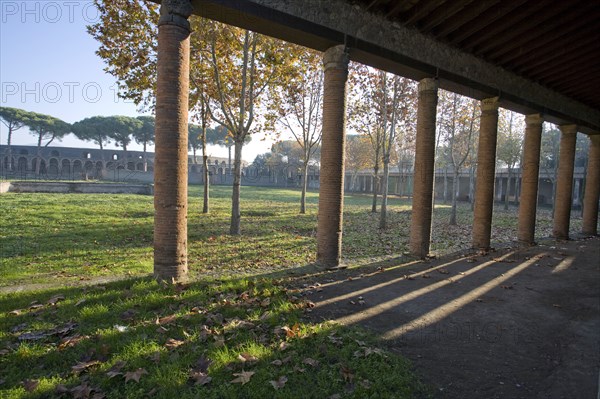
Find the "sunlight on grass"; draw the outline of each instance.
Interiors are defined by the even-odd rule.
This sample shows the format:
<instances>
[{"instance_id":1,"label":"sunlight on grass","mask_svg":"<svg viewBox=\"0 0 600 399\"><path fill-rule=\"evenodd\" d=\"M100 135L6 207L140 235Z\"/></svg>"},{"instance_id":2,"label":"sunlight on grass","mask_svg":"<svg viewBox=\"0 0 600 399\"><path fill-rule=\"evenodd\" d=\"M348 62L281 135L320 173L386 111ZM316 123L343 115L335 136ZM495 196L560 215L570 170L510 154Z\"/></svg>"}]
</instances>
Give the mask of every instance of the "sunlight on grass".
<instances>
[{"instance_id":1,"label":"sunlight on grass","mask_svg":"<svg viewBox=\"0 0 600 399\"><path fill-rule=\"evenodd\" d=\"M74 396L81 390L96 394L98 398L197 398L266 398L320 397L324 398L337 394L352 398L375 397L427 397L427 389L414 377L406 360L380 349L373 350L370 356L358 356L364 347L376 348L372 337L357 329L347 329L328 323L313 325L303 315L308 308L305 301L289 294L283 282L276 284L267 279L228 279L168 287L162 287L148 279L132 279L101 286L48 290L0 295L0 327L5 333L0 339L0 398L37 398ZM271 381L280 381L281 385L277 390ZM240 375L247 376L247 381L240 383ZM30 306L34 299L39 306Z\"/></svg>"}]
</instances>

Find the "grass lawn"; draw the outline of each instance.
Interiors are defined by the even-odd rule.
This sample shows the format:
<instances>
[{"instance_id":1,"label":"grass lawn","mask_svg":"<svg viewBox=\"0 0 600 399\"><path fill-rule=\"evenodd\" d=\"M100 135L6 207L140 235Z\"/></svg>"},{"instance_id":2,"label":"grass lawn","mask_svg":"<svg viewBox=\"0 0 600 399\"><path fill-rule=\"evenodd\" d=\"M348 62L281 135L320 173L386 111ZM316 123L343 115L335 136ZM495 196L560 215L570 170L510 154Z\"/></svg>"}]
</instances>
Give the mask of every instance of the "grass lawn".
<instances>
[{"instance_id":1,"label":"grass lawn","mask_svg":"<svg viewBox=\"0 0 600 399\"><path fill-rule=\"evenodd\" d=\"M9 194L0 196L0 288L24 284L58 282L62 284L101 277L144 276L152 272L153 197L132 195L38 194ZM316 221L318 195L314 191L308 194L307 214L298 215L299 194L297 190L249 187L242 188L242 236L228 236L231 188L222 186L212 186L211 214L201 215L201 187L194 186L190 188L189 219L189 266L192 277L252 274L301 266L314 262L316 251ZM410 200L392 197L390 201L389 228L383 231L378 228L379 213L370 213L371 196L367 195L346 195L345 202L343 257L351 265L366 264L395 257L407 251L410 221ZM448 205L437 204L434 213L431 248L434 254L439 255L469 248L472 220L469 204L459 204L457 227L448 225L450 210ZM494 215L493 241L508 242L516 237L516 209L505 211L498 205ZM539 210L538 215L538 236L549 236L551 231L551 215L549 210ZM580 219L573 217L572 230L580 229Z\"/></svg>"},{"instance_id":2,"label":"grass lawn","mask_svg":"<svg viewBox=\"0 0 600 399\"><path fill-rule=\"evenodd\" d=\"M298 190L243 187L242 194L242 237L228 236L230 187L212 187L212 214L202 216L200 187L190 188L189 261L193 284L162 288L148 276L152 269L153 197L126 195L3 194L0 198L0 293L22 285L26 291L0 294L0 398L41 397L90 398L349 398L394 398L431 397L430 391L419 383L405 360L382 349L369 333L325 323L314 323L304 316L313 306L293 288L302 285L315 287L325 274L303 274L314 260L317 193L309 193L307 215L298 215ZM350 195L346 196L344 254L349 265L361 265L394 258L407 249L411 203L405 199L391 198L388 230L378 230L378 215L370 212L371 196ZM448 226L449 206L439 205L435 208L432 248L438 254L469 247L472 217L468 204L459 205L459 226ZM515 238L516 220L514 210L495 212L493 238L507 242ZM540 211L538 221L540 235L547 235L551 220L547 211ZM571 226L578 230L578 219Z\"/></svg>"}]
</instances>

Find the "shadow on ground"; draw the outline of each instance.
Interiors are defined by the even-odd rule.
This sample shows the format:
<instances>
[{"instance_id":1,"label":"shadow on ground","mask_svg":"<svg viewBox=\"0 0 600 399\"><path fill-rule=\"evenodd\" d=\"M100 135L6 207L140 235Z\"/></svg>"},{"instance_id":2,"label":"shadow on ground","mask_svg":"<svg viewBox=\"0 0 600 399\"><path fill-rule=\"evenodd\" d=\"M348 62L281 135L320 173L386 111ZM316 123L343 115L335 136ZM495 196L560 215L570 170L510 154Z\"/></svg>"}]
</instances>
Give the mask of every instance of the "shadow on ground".
<instances>
[{"instance_id":1,"label":"shadow on ground","mask_svg":"<svg viewBox=\"0 0 600 399\"><path fill-rule=\"evenodd\" d=\"M378 268L372 273L365 273L365 269L354 269L312 276L301 289L315 304L311 317L315 320L332 319L346 325L360 325L374 331L393 350L409 358L425 382L435 387L439 398L594 398L598 393L600 310L600 238L564 242L548 241L530 249L504 248L484 256L474 255L411 263L396 267Z\"/></svg>"}]
</instances>

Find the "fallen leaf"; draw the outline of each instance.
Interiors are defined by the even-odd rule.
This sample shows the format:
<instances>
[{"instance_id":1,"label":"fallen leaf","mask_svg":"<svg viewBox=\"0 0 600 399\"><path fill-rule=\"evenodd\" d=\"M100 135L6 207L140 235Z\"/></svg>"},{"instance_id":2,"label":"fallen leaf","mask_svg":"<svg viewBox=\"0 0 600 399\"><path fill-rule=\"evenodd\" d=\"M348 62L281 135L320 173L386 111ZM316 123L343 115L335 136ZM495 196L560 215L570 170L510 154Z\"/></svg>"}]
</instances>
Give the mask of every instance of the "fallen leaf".
<instances>
[{"instance_id":1,"label":"fallen leaf","mask_svg":"<svg viewBox=\"0 0 600 399\"><path fill-rule=\"evenodd\" d=\"M285 351L289 346L289 344L287 342L283 341L279 344L279 348L281 351Z\"/></svg>"},{"instance_id":2,"label":"fallen leaf","mask_svg":"<svg viewBox=\"0 0 600 399\"><path fill-rule=\"evenodd\" d=\"M75 366L72 366L72 370L77 373L82 372L93 366L100 364L100 362L96 360L92 360L90 361L77 363Z\"/></svg>"},{"instance_id":3,"label":"fallen leaf","mask_svg":"<svg viewBox=\"0 0 600 399\"><path fill-rule=\"evenodd\" d=\"M345 382L351 383L353 381L354 377L354 372L346 366L342 365L340 371L341 374Z\"/></svg>"},{"instance_id":4,"label":"fallen leaf","mask_svg":"<svg viewBox=\"0 0 600 399\"><path fill-rule=\"evenodd\" d=\"M283 388L288 380L289 379L285 376L282 376L277 380L276 381L272 380L270 381L271 385L276 389L280 389Z\"/></svg>"},{"instance_id":5,"label":"fallen leaf","mask_svg":"<svg viewBox=\"0 0 600 399\"><path fill-rule=\"evenodd\" d=\"M218 347L222 347L225 345L225 341L224 337L220 336L214 336L214 343L215 347L220 348Z\"/></svg>"},{"instance_id":6,"label":"fallen leaf","mask_svg":"<svg viewBox=\"0 0 600 399\"><path fill-rule=\"evenodd\" d=\"M134 381L139 383L141 376L148 373L145 369L141 368L139 368L135 371L131 372L126 372L125 375L125 381L126 383L131 380L135 380Z\"/></svg>"},{"instance_id":7,"label":"fallen leaf","mask_svg":"<svg viewBox=\"0 0 600 399\"><path fill-rule=\"evenodd\" d=\"M24 388L27 392L32 392L38 387L39 383L39 381L37 380L31 380L27 379L23 381L22 384Z\"/></svg>"},{"instance_id":8,"label":"fallen leaf","mask_svg":"<svg viewBox=\"0 0 600 399\"><path fill-rule=\"evenodd\" d=\"M202 355L198 360L196 363L196 369L202 372L206 373L212 362L211 360L207 358Z\"/></svg>"},{"instance_id":9,"label":"fallen leaf","mask_svg":"<svg viewBox=\"0 0 600 399\"><path fill-rule=\"evenodd\" d=\"M81 341L89 338L89 336L84 336L76 335L63 338L60 342L57 349L61 350L66 348L75 346L77 344Z\"/></svg>"},{"instance_id":10,"label":"fallen leaf","mask_svg":"<svg viewBox=\"0 0 600 399\"><path fill-rule=\"evenodd\" d=\"M170 338L166 341L165 346L165 347L171 350L176 348L184 344L185 342L183 341L171 338Z\"/></svg>"},{"instance_id":11,"label":"fallen leaf","mask_svg":"<svg viewBox=\"0 0 600 399\"><path fill-rule=\"evenodd\" d=\"M251 377L256 373L252 371L243 371L240 373L234 373L233 375L238 377L231 381L231 383L240 383L244 385L249 382Z\"/></svg>"},{"instance_id":12,"label":"fallen leaf","mask_svg":"<svg viewBox=\"0 0 600 399\"><path fill-rule=\"evenodd\" d=\"M54 392L61 396L65 394L70 392L69 388L62 384L58 384L55 388Z\"/></svg>"},{"instance_id":13,"label":"fallen leaf","mask_svg":"<svg viewBox=\"0 0 600 399\"><path fill-rule=\"evenodd\" d=\"M21 314L24 311L21 309L16 309L14 310L10 312L9 311L9 315L13 315L17 316Z\"/></svg>"},{"instance_id":14,"label":"fallen leaf","mask_svg":"<svg viewBox=\"0 0 600 399\"><path fill-rule=\"evenodd\" d=\"M78 399L89 399L93 389L85 382L80 385L72 388L70 392L73 396L73 398Z\"/></svg>"},{"instance_id":15,"label":"fallen leaf","mask_svg":"<svg viewBox=\"0 0 600 399\"><path fill-rule=\"evenodd\" d=\"M157 317L155 324L160 325L170 324L170 323L174 322L177 318L177 316L175 315L171 315L167 316L160 318Z\"/></svg>"},{"instance_id":16,"label":"fallen leaf","mask_svg":"<svg viewBox=\"0 0 600 399\"><path fill-rule=\"evenodd\" d=\"M248 363L257 362L258 360L258 358L248 353L242 353L238 355L238 360L239 360L245 363L248 362Z\"/></svg>"},{"instance_id":17,"label":"fallen leaf","mask_svg":"<svg viewBox=\"0 0 600 399\"><path fill-rule=\"evenodd\" d=\"M265 298L267 299L262 300L260 304L261 307L266 307L270 305L270 298Z\"/></svg>"},{"instance_id":18,"label":"fallen leaf","mask_svg":"<svg viewBox=\"0 0 600 399\"><path fill-rule=\"evenodd\" d=\"M449 274L449 271L445 269L438 269L437 271L441 274Z\"/></svg>"},{"instance_id":19,"label":"fallen leaf","mask_svg":"<svg viewBox=\"0 0 600 399\"><path fill-rule=\"evenodd\" d=\"M276 366L280 366L284 363L280 360L278 359L273 361L272 360L271 364Z\"/></svg>"},{"instance_id":20,"label":"fallen leaf","mask_svg":"<svg viewBox=\"0 0 600 399\"><path fill-rule=\"evenodd\" d=\"M122 320L132 320L135 316L137 313L137 311L133 309L128 309L120 315L120 316Z\"/></svg>"},{"instance_id":21,"label":"fallen leaf","mask_svg":"<svg viewBox=\"0 0 600 399\"><path fill-rule=\"evenodd\" d=\"M212 378L205 373L197 370L191 370L190 373L190 379L194 380L194 385L199 385L203 386L208 384L211 382Z\"/></svg>"},{"instance_id":22,"label":"fallen leaf","mask_svg":"<svg viewBox=\"0 0 600 399\"><path fill-rule=\"evenodd\" d=\"M47 302L48 305L54 305L60 301L66 300L65 299L64 295L60 294L57 294L50 298Z\"/></svg>"},{"instance_id":23,"label":"fallen leaf","mask_svg":"<svg viewBox=\"0 0 600 399\"><path fill-rule=\"evenodd\" d=\"M122 368L126 365L126 362L122 361L120 361L116 363L106 372L106 375L110 378L108 379L115 378L113 377L124 374L121 372Z\"/></svg>"},{"instance_id":24,"label":"fallen leaf","mask_svg":"<svg viewBox=\"0 0 600 399\"><path fill-rule=\"evenodd\" d=\"M75 303L75 306L78 306L86 302L86 300L87 299L83 298L79 300Z\"/></svg>"},{"instance_id":25,"label":"fallen leaf","mask_svg":"<svg viewBox=\"0 0 600 399\"><path fill-rule=\"evenodd\" d=\"M304 364L310 365L310 366L314 367L318 366L319 362L317 360L310 358L306 358L301 362Z\"/></svg>"}]
</instances>

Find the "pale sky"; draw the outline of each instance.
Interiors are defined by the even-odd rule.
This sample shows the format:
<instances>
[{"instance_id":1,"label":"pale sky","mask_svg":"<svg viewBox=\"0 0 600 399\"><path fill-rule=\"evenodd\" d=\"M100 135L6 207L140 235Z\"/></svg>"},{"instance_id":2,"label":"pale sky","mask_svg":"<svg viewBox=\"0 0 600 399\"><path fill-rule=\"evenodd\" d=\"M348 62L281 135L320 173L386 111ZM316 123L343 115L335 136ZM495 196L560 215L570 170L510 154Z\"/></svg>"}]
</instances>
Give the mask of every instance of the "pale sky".
<instances>
[{"instance_id":1,"label":"pale sky","mask_svg":"<svg viewBox=\"0 0 600 399\"><path fill-rule=\"evenodd\" d=\"M91 0L77 1L22 1L0 0L0 105L51 115L70 123L96 115L119 115L138 116L135 104L115 97L116 79L102 71L105 63L95 54L98 44L86 31L85 26L98 20L97 12ZM251 163L258 154L270 151L272 140L260 140L264 135L257 134L253 141L244 147L243 158ZM68 135L60 142L53 142L50 146L95 147L93 143L80 141L72 135ZM36 138L23 129L14 134L13 145L36 145ZM227 149L209 145L209 155L227 157ZM0 143L6 144L6 127L0 123ZM138 150L142 147L132 143L131 150Z\"/></svg>"}]
</instances>

